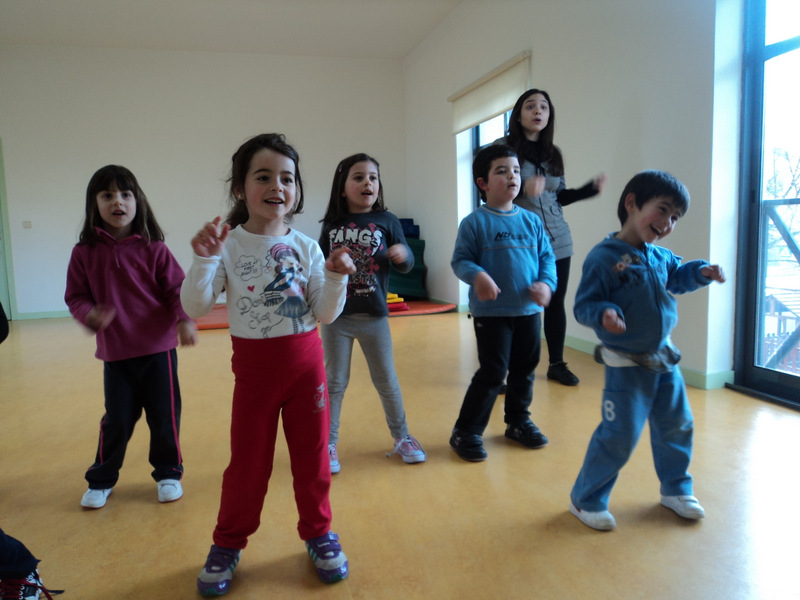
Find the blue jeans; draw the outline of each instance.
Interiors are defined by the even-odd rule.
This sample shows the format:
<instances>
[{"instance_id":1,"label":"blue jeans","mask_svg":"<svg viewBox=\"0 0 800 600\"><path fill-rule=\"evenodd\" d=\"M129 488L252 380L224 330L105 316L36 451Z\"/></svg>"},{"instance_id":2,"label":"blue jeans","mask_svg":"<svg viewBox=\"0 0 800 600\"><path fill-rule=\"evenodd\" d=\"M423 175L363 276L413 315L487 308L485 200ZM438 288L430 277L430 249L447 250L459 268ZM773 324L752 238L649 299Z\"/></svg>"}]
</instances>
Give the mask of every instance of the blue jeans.
<instances>
[{"instance_id":1,"label":"blue jeans","mask_svg":"<svg viewBox=\"0 0 800 600\"><path fill-rule=\"evenodd\" d=\"M603 393L602 421L592 436L583 465L571 493L571 500L578 509L589 511L607 510L611 492L621 469L630 457L641 435L645 422L649 422L653 458L656 472L661 483L660 490L661 495L692 495L693 481L688 469L692 454L693 434L693 419L679 366L667 373L654 373L642 367L610 367L606 366L606 386Z\"/></svg>"}]
</instances>

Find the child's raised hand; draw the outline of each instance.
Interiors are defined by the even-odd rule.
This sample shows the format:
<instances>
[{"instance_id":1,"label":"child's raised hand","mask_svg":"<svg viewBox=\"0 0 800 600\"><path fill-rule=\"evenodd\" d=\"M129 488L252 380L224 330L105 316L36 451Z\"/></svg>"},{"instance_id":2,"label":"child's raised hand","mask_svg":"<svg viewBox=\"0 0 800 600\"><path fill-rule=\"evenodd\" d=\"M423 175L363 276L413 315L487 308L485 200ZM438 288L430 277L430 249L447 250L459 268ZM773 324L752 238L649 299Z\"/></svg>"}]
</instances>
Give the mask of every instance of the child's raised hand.
<instances>
[{"instance_id":1,"label":"child's raised hand","mask_svg":"<svg viewBox=\"0 0 800 600\"><path fill-rule=\"evenodd\" d=\"M605 186L607 181L607 177L605 173L601 173L592 180L593 188L598 194L602 192Z\"/></svg>"},{"instance_id":2,"label":"child's raised hand","mask_svg":"<svg viewBox=\"0 0 800 600\"><path fill-rule=\"evenodd\" d=\"M529 197L540 197L545 188L546 178L542 175L536 175L526 179L524 182L524 187L525 195Z\"/></svg>"},{"instance_id":3,"label":"child's raised hand","mask_svg":"<svg viewBox=\"0 0 800 600\"><path fill-rule=\"evenodd\" d=\"M620 334L626 332L626 325L624 320L614 308L607 308L604 312L602 322L603 328L611 333Z\"/></svg>"},{"instance_id":4,"label":"child's raised hand","mask_svg":"<svg viewBox=\"0 0 800 600\"><path fill-rule=\"evenodd\" d=\"M391 262L395 264L399 264L405 262L408 256L408 252L406 246L403 244L399 243L393 245L389 247L387 251L387 255Z\"/></svg>"},{"instance_id":5,"label":"child's raised hand","mask_svg":"<svg viewBox=\"0 0 800 600\"><path fill-rule=\"evenodd\" d=\"M193 320L183 320L178 322L177 329L180 346L193 346L197 344L198 340L196 324Z\"/></svg>"},{"instance_id":6,"label":"child's raised hand","mask_svg":"<svg viewBox=\"0 0 800 600\"><path fill-rule=\"evenodd\" d=\"M717 282L722 283L726 281L726 278L722 269L719 265L708 265L710 266L703 267L700 272L705 277Z\"/></svg>"},{"instance_id":7,"label":"child's raised hand","mask_svg":"<svg viewBox=\"0 0 800 600\"><path fill-rule=\"evenodd\" d=\"M221 255L230 230L230 225L226 224L220 227L221 217L219 215L211 222L206 223L203 227L191 240L191 245L195 253L199 256L206 258Z\"/></svg>"},{"instance_id":8,"label":"child's raised hand","mask_svg":"<svg viewBox=\"0 0 800 600\"><path fill-rule=\"evenodd\" d=\"M345 275L356 273L356 267L350 256L350 249L344 246L340 246L330 253L325 263L325 267L329 270Z\"/></svg>"},{"instance_id":9,"label":"child's raised hand","mask_svg":"<svg viewBox=\"0 0 800 600\"><path fill-rule=\"evenodd\" d=\"M487 272L481 270L475 277L472 284L479 301L495 300L501 291L492 278Z\"/></svg>"},{"instance_id":10,"label":"child's raised hand","mask_svg":"<svg viewBox=\"0 0 800 600\"><path fill-rule=\"evenodd\" d=\"M116 309L112 306L96 304L89 312L86 316L85 321L86 326L95 332L103 330L112 322L116 315Z\"/></svg>"},{"instance_id":11,"label":"child's raised hand","mask_svg":"<svg viewBox=\"0 0 800 600\"><path fill-rule=\"evenodd\" d=\"M548 306L552 297L552 290L549 285L543 282L534 282L529 288L530 298L538 305L544 307Z\"/></svg>"}]
</instances>

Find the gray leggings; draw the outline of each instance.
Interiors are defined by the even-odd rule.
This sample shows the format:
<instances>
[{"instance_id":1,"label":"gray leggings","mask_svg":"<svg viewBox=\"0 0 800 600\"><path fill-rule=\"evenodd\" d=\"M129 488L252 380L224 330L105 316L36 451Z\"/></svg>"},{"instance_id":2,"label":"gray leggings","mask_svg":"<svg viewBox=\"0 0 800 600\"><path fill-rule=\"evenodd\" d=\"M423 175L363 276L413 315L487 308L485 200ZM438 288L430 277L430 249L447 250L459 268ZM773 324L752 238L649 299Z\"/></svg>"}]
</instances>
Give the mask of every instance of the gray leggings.
<instances>
[{"instance_id":1,"label":"gray leggings","mask_svg":"<svg viewBox=\"0 0 800 600\"><path fill-rule=\"evenodd\" d=\"M408 430L401 392L394 366L391 334L387 317L380 317L364 314L340 315L331 325L321 325L320 332L324 350L324 359L328 383L330 410L330 427L329 444L338 443L338 435L343 398L349 382L352 352L354 339L358 341L366 360L372 381L380 397L388 426L393 438L398 439L408 434Z\"/></svg>"}]
</instances>

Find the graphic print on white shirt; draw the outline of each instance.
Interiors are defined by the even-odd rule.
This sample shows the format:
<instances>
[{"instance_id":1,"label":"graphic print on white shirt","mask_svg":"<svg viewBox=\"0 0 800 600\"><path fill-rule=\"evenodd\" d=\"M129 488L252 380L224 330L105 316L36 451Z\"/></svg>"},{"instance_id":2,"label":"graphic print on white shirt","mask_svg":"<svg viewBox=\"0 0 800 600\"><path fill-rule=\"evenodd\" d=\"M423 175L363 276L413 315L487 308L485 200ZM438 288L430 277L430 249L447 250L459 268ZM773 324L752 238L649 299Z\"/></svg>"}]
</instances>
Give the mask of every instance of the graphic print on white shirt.
<instances>
[{"instance_id":1,"label":"graphic print on white shirt","mask_svg":"<svg viewBox=\"0 0 800 600\"><path fill-rule=\"evenodd\" d=\"M251 329L260 329L264 337L268 337L268 332L284 319L276 316L292 319L294 333L302 332L301 318L310 311L305 299L305 292L308 282L303 273L304 269L295 250L286 244L276 244L270 249L270 253L263 261L255 256L241 256L236 262L235 275L245 282L253 280L253 284L246 286L247 291L253 296L242 296L237 302L237 308L242 316L246 315L250 317L248 325ZM272 279L264 285L256 282L260 277L272 275Z\"/></svg>"}]
</instances>

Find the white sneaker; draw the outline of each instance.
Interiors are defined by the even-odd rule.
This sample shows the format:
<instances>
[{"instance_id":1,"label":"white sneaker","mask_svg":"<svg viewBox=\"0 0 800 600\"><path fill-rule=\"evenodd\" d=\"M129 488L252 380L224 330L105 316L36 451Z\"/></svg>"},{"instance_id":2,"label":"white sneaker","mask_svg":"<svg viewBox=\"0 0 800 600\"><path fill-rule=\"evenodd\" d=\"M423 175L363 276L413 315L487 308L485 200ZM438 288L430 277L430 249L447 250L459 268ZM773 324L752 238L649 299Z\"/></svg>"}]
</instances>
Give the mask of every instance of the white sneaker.
<instances>
[{"instance_id":1,"label":"white sneaker","mask_svg":"<svg viewBox=\"0 0 800 600\"><path fill-rule=\"evenodd\" d=\"M335 474L340 472L341 466L338 457L337 449L335 444L329 444L328 451L329 455L330 467L331 474Z\"/></svg>"},{"instance_id":2,"label":"white sneaker","mask_svg":"<svg viewBox=\"0 0 800 600\"><path fill-rule=\"evenodd\" d=\"M404 463L410 464L424 462L426 461L426 454L420 443L412 436L407 434L403 437L394 440L394 450L390 453L386 453L387 458L396 454L400 455Z\"/></svg>"},{"instance_id":3,"label":"white sneaker","mask_svg":"<svg viewBox=\"0 0 800 600\"><path fill-rule=\"evenodd\" d=\"M175 479L165 479L158 482L158 500L162 503L174 502L182 497L183 493L182 487L180 481Z\"/></svg>"},{"instance_id":4,"label":"white sneaker","mask_svg":"<svg viewBox=\"0 0 800 600\"><path fill-rule=\"evenodd\" d=\"M106 503L109 496L112 492L113 488L101 489L90 489L83 495L81 502L81 506L85 508L95 509L102 508Z\"/></svg>"},{"instance_id":5,"label":"white sneaker","mask_svg":"<svg viewBox=\"0 0 800 600\"><path fill-rule=\"evenodd\" d=\"M605 531L614 530L616 523L613 516L608 510L591 512L579 509L571 502L570 505L570 512L574 515L587 526L596 530Z\"/></svg>"},{"instance_id":6,"label":"white sneaker","mask_svg":"<svg viewBox=\"0 0 800 600\"><path fill-rule=\"evenodd\" d=\"M704 508L700 504L696 497L689 495L682 495L678 496L661 496L661 503L662 505L672 510L680 516L686 519L696 520L704 518L705 514Z\"/></svg>"}]
</instances>

